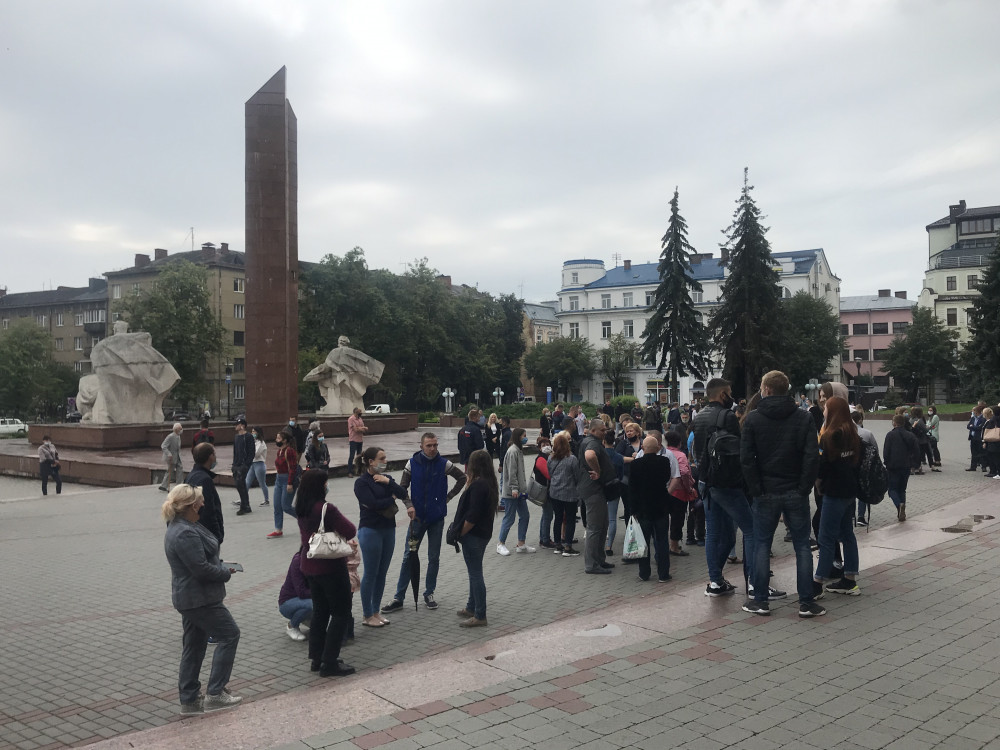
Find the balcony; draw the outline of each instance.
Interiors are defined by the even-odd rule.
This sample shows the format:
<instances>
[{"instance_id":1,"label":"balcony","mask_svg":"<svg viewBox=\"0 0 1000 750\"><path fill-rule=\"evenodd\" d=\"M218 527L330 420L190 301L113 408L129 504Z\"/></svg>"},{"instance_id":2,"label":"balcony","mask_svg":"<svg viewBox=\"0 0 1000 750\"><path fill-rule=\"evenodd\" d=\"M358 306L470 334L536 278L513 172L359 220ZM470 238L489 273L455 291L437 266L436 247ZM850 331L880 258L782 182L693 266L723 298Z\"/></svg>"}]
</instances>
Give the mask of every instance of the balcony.
<instances>
[{"instance_id":1,"label":"balcony","mask_svg":"<svg viewBox=\"0 0 1000 750\"><path fill-rule=\"evenodd\" d=\"M939 257L933 260L929 265L928 270L948 269L974 267L982 267L988 265L990 257L982 255L967 255L969 256L947 257Z\"/></svg>"}]
</instances>

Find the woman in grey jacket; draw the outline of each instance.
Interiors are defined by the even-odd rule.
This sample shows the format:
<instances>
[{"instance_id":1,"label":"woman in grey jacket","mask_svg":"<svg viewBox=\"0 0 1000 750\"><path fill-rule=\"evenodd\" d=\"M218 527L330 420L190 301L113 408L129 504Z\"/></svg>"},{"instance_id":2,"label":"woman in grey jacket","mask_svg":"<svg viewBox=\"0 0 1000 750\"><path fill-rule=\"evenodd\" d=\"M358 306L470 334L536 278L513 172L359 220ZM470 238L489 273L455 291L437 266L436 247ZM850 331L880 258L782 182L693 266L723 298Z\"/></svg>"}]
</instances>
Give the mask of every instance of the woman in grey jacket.
<instances>
[{"instance_id":1,"label":"woman in grey jacket","mask_svg":"<svg viewBox=\"0 0 1000 750\"><path fill-rule=\"evenodd\" d=\"M183 646L179 674L179 691L182 714L196 714L236 707L243 699L230 694L227 688L241 632L223 603L226 593L225 584L236 570L219 561L219 541L207 528L199 523L199 510L205 503L201 489L180 483L172 489L162 507L162 517L168 524L163 546L172 572L172 603L183 619ZM214 655L206 696L201 695L199 676L210 634L217 644Z\"/></svg>"},{"instance_id":2,"label":"woman in grey jacket","mask_svg":"<svg viewBox=\"0 0 1000 750\"><path fill-rule=\"evenodd\" d=\"M576 489L579 466L577 458L572 454L569 435L563 431L554 436L552 453L547 461L550 475L548 497L553 507L555 526L554 532L556 545L555 553L567 557L579 556L579 552L572 547L576 524L576 510L579 500Z\"/></svg>"},{"instance_id":3,"label":"woman in grey jacket","mask_svg":"<svg viewBox=\"0 0 1000 750\"><path fill-rule=\"evenodd\" d=\"M515 513L518 519L518 541L515 551L519 553L535 553L537 548L526 545L526 536L530 517L527 504L527 485L523 454L521 448L528 442L524 428L514 428L511 433L511 437L503 461L500 493L505 512L501 523L497 553L503 556L509 555L510 551L506 545L507 536L514 522Z\"/></svg>"}]
</instances>

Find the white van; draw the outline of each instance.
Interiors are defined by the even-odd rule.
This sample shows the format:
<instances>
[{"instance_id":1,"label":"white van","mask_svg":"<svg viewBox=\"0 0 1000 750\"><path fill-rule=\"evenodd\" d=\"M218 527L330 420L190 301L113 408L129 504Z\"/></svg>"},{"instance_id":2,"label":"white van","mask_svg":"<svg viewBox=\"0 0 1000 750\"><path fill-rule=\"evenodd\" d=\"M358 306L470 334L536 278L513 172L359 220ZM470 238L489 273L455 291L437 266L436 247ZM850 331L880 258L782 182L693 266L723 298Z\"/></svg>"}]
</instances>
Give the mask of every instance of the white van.
<instances>
[{"instance_id":1,"label":"white van","mask_svg":"<svg viewBox=\"0 0 1000 750\"><path fill-rule=\"evenodd\" d=\"M369 414L389 414L391 411L389 404L372 404L364 410L364 413Z\"/></svg>"},{"instance_id":2,"label":"white van","mask_svg":"<svg viewBox=\"0 0 1000 750\"><path fill-rule=\"evenodd\" d=\"M25 436L27 433L27 425L19 419L13 418L0 418L0 436Z\"/></svg>"}]
</instances>

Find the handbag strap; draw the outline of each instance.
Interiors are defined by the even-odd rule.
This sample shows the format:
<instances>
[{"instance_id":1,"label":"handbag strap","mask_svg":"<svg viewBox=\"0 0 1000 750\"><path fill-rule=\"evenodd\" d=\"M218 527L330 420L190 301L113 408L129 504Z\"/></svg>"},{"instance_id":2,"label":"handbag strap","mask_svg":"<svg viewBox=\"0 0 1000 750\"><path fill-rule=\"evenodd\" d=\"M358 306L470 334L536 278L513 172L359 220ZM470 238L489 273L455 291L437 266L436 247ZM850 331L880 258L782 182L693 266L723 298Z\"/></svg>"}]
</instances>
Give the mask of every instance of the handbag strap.
<instances>
[{"instance_id":1,"label":"handbag strap","mask_svg":"<svg viewBox=\"0 0 1000 750\"><path fill-rule=\"evenodd\" d=\"M325 533L325 515L327 508L329 504L325 501L321 513L321 517L319 527L317 531L320 533Z\"/></svg>"}]
</instances>

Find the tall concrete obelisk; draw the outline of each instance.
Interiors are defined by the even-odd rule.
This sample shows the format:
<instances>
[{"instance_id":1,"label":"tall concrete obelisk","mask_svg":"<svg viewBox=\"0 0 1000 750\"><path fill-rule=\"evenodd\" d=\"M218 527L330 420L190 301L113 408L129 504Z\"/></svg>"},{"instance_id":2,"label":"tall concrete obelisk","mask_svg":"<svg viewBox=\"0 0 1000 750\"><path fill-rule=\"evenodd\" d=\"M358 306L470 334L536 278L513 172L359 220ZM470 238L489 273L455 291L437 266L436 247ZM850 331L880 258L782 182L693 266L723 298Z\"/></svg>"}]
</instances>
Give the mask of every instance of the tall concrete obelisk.
<instances>
[{"instance_id":1,"label":"tall concrete obelisk","mask_svg":"<svg viewBox=\"0 0 1000 750\"><path fill-rule=\"evenodd\" d=\"M245 248L246 252L246 415L251 422L280 423L297 412L298 390L298 280L297 229L297 120L286 97L286 70L284 66L245 104L246 158Z\"/></svg>"}]
</instances>

